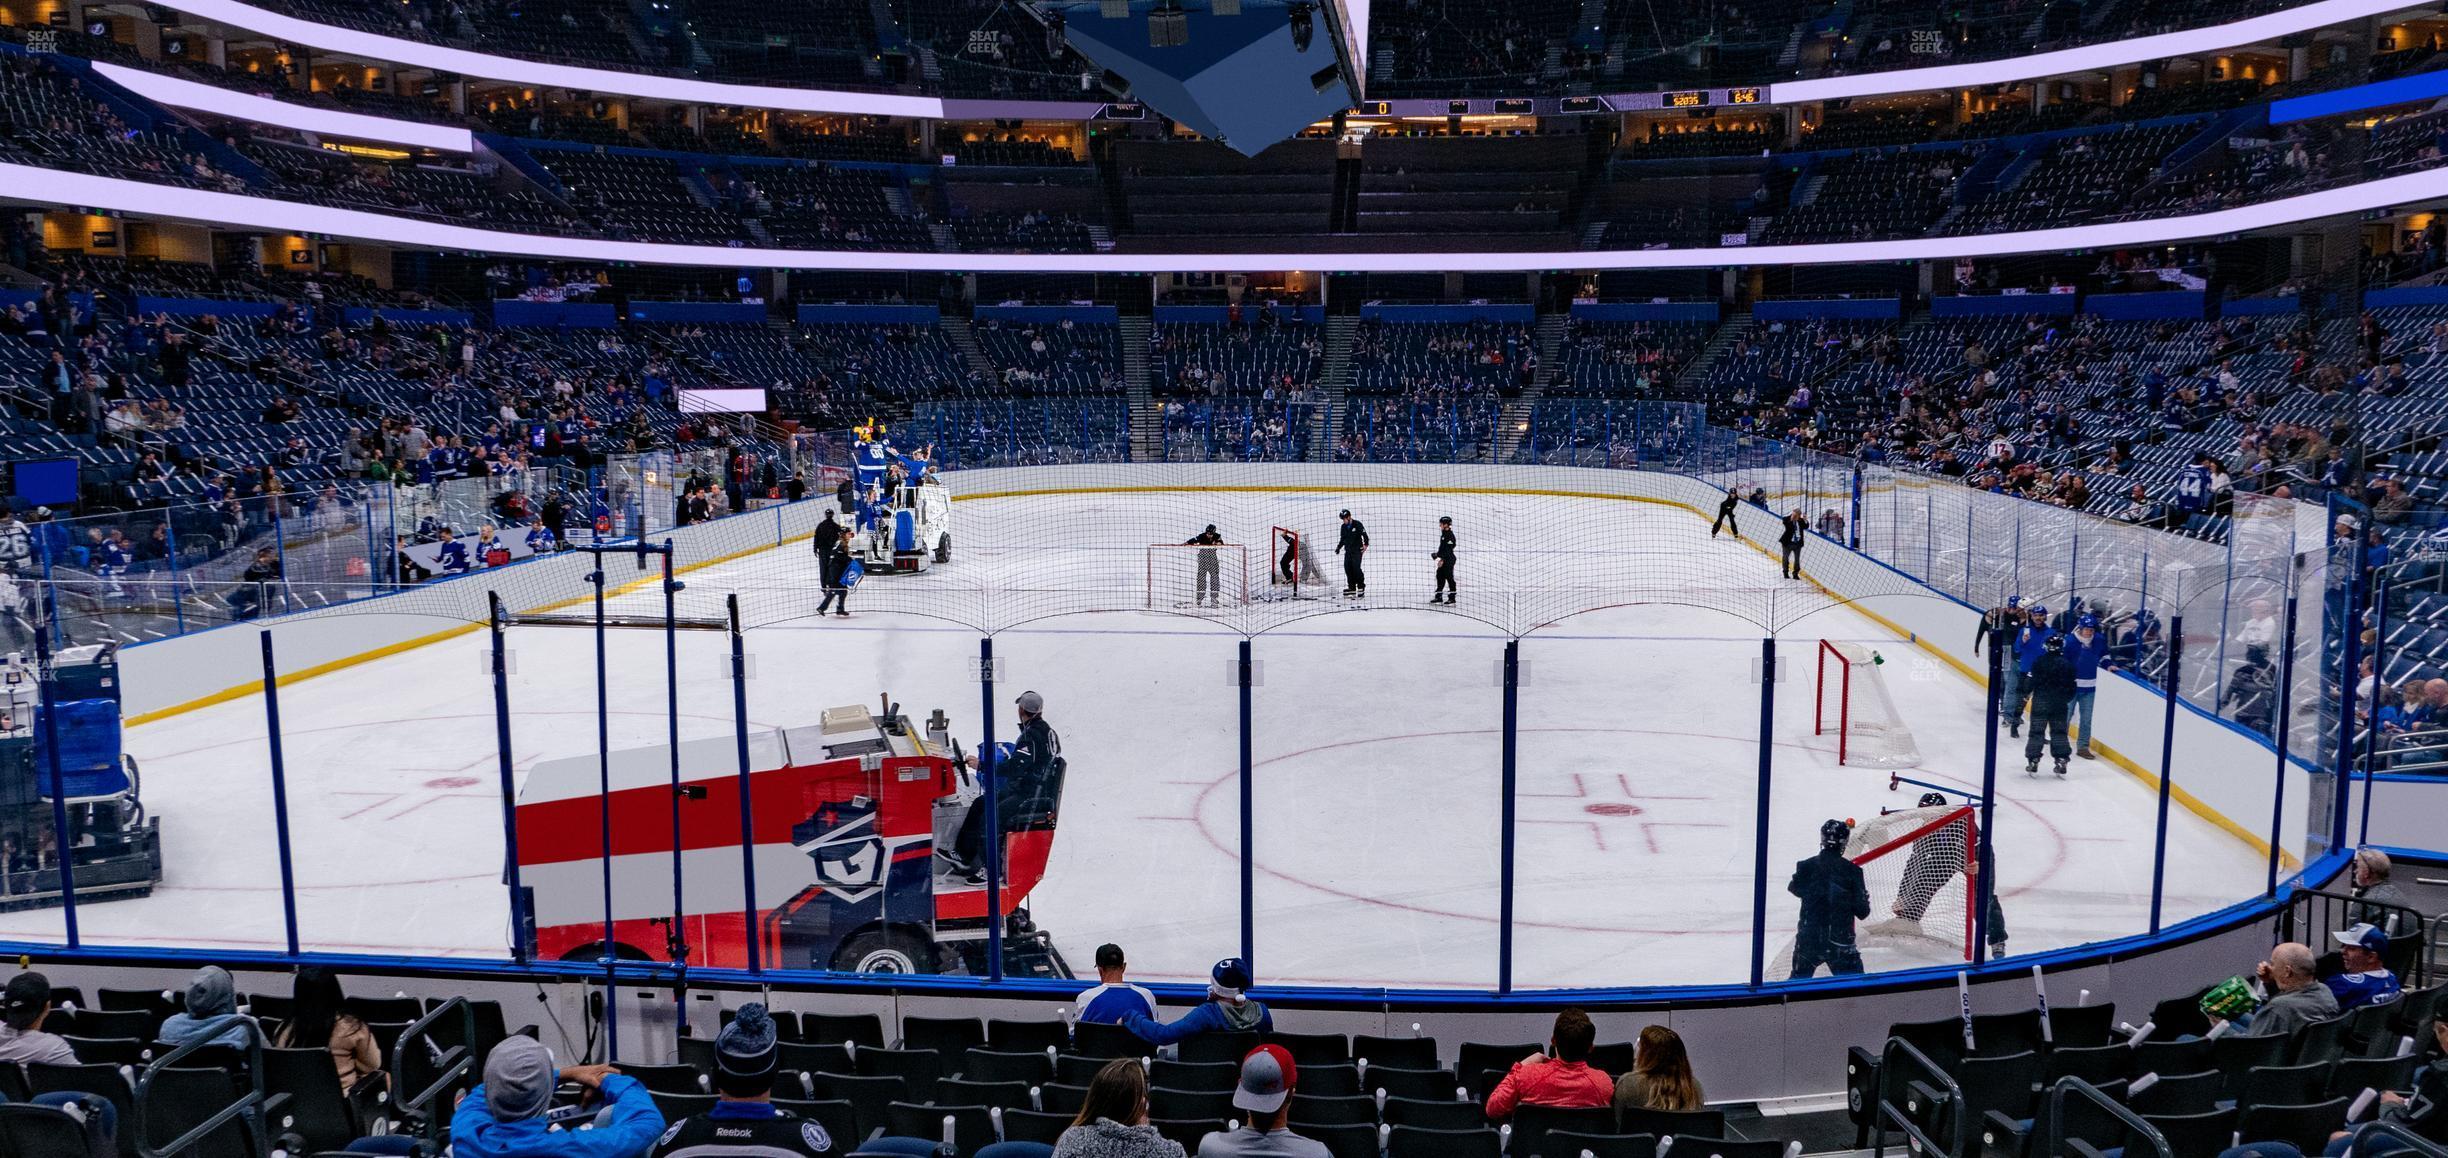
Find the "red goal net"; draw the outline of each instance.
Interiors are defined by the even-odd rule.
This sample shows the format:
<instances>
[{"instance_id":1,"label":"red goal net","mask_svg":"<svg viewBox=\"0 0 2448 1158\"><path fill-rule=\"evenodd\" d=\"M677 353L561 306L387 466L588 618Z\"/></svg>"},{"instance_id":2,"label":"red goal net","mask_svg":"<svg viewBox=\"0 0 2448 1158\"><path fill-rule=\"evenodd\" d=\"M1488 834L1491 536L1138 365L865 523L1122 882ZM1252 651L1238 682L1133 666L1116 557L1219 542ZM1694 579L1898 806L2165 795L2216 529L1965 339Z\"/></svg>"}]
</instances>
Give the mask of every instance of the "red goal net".
<instances>
[{"instance_id":1,"label":"red goal net","mask_svg":"<svg viewBox=\"0 0 2448 1158\"><path fill-rule=\"evenodd\" d=\"M1834 735L1840 764L1888 768L1914 767L1922 762L1916 741L1897 708L1883 673L1884 657L1863 644L1822 640L1817 655L1818 665L1815 693L1814 735Z\"/></svg>"},{"instance_id":2,"label":"red goal net","mask_svg":"<svg viewBox=\"0 0 2448 1158\"><path fill-rule=\"evenodd\" d=\"M1872 907L1871 915L1856 926L1856 945L1871 971L1956 964L1972 960L1975 937L1973 918L1978 873L1977 810L1969 805L1914 808L1881 814L1855 826L1846 849L1847 857L1862 868ZM1794 946L1789 939L1779 956L1769 963L1776 979L1789 975Z\"/></svg>"}]
</instances>

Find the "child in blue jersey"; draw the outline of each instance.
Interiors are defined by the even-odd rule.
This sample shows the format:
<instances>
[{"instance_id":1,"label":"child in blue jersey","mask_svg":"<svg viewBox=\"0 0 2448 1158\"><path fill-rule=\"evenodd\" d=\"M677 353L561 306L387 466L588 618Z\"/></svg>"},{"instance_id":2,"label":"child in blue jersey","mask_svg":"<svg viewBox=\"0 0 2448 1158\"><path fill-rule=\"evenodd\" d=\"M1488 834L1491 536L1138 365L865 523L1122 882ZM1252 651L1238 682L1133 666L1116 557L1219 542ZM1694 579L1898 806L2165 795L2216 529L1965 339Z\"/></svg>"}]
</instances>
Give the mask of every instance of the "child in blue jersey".
<instances>
[{"instance_id":1,"label":"child in blue jersey","mask_svg":"<svg viewBox=\"0 0 2448 1158\"><path fill-rule=\"evenodd\" d=\"M1125 1017L1133 1014L1152 1019L1156 1012L1156 1000L1150 991L1125 981L1126 963L1122 948L1109 942L1096 949L1095 962L1100 984L1079 995L1077 1020L1082 1023L1121 1024Z\"/></svg>"},{"instance_id":2,"label":"child in blue jersey","mask_svg":"<svg viewBox=\"0 0 2448 1158\"><path fill-rule=\"evenodd\" d=\"M2332 935L2339 945L2340 973L2322 979L2335 996L2341 1012L2349 1012L2362 1006L2395 1001L2402 991L2400 980L2386 967L2383 959L2389 944L2387 934L2373 924L2360 923Z\"/></svg>"},{"instance_id":3,"label":"child in blue jersey","mask_svg":"<svg viewBox=\"0 0 2448 1158\"><path fill-rule=\"evenodd\" d=\"M540 522L530 528L525 537L526 546L533 555L543 555L552 553L555 549L555 533Z\"/></svg>"},{"instance_id":4,"label":"child in blue jersey","mask_svg":"<svg viewBox=\"0 0 2448 1158\"><path fill-rule=\"evenodd\" d=\"M2092 747L2093 723L2099 673L2109 662L2109 645L2099 629L2097 616L2085 614L2075 621L2074 629L2067 641L2066 656L2074 664L2076 683L2074 705L2079 726L2076 754L2085 759L2095 758Z\"/></svg>"}]
</instances>

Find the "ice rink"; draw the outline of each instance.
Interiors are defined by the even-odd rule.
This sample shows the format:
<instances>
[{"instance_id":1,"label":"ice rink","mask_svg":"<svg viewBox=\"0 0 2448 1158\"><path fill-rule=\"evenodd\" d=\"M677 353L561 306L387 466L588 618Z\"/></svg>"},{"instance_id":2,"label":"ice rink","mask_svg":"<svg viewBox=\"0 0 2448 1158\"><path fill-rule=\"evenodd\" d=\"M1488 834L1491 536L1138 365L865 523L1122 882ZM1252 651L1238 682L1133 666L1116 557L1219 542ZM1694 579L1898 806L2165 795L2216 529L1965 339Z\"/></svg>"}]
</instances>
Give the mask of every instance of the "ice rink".
<instances>
[{"instance_id":1,"label":"ice rink","mask_svg":"<svg viewBox=\"0 0 2448 1158\"><path fill-rule=\"evenodd\" d=\"M1256 962L1262 983L1486 988L1498 979L1503 630L1426 604L1434 510L1453 515L1463 536L1464 613L1528 579L1498 563L1533 532L1524 498L1455 495L1375 519L1370 598L1357 614L1329 599L1257 635L1253 727ZM1514 985L1522 987L1741 982L1749 969L1759 763L1761 625L1707 605L1713 593L1812 588L1779 579L1775 560L1676 507L1590 500L1573 518L1591 541L1645 543L1575 565L1653 570L1689 602L1642 600L1564 617L1523 636ZM1239 699L1227 676L1240 634L1218 617L1179 613L1159 594L1159 609L1057 614L1069 601L996 632L998 733L1010 736L1012 695L1040 691L1071 765L1052 862L1032 910L1076 968L1105 940L1124 944L1140 978L1195 980L1239 945ZM280 689L301 944L310 950L504 957L508 940L499 783L485 633L478 630ZM991 577L1014 589L1068 583L1108 590L1112 607L1149 603L1145 547L1084 543L1060 529L1130 515L1132 539L1177 542L1211 520L1247 548L1250 589L1264 595L1265 527L1301 526L1330 567L1332 497L1245 495L988 498L958 503L963 546L931 575L869 579L849 620L814 619L814 563L801 542L687 575L693 614L735 590L750 613L749 717L756 728L812 723L825 707L893 697L914 718L942 708L967 744L979 735L978 630L926 610ZM150 899L81 907L87 942L280 949L283 923L262 698L246 696L131 729L147 808L164 819L166 879ZM1821 638L1869 643L1926 759L1914 777L1970 789L1981 779L1981 689L1861 613L1832 604L1781 625L1768 828L1770 948L1791 931L1786 880L1825 820L1912 806L1920 790L1890 791L1885 771L1838 766L1832 739L1811 734L1813 654ZM1995 840L2011 952L2047 949L2146 930L2157 794L2107 761L2077 760L2068 778L2026 779L2016 741L2002 756ZM592 632L521 625L511 635L515 765L593 752L597 737ZM2165 913L2172 922L2258 893L2264 859L2243 842L2179 807L2169 826ZM614 630L607 658L612 746L662 743L668 732L662 632ZM721 632L686 631L678 641L681 738L731 734L727 641ZM0 914L0 935L58 939L60 912ZM630 594L620 609L643 614L655 598Z\"/></svg>"}]
</instances>

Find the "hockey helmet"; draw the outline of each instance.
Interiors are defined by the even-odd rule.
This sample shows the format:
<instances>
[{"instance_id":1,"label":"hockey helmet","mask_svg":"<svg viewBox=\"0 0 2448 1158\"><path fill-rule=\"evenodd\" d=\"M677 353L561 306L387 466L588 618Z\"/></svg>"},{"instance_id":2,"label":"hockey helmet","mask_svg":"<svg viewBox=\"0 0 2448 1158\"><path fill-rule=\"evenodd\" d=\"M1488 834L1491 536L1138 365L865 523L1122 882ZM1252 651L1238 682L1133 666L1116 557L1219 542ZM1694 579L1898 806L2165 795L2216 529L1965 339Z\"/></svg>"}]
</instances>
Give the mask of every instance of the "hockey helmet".
<instances>
[{"instance_id":1,"label":"hockey helmet","mask_svg":"<svg viewBox=\"0 0 2448 1158\"><path fill-rule=\"evenodd\" d=\"M2077 622L2076 627L2081 628L2097 629L2100 625L2100 621L2097 616L2085 613Z\"/></svg>"},{"instance_id":2,"label":"hockey helmet","mask_svg":"<svg viewBox=\"0 0 2448 1158\"><path fill-rule=\"evenodd\" d=\"M2021 595L2008 595L2005 601L2005 605L2010 608L2020 607L2021 601Z\"/></svg>"},{"instance_id":3,"label":"hockey helmet","mask_svg":"<svg viewBox=\"0 0 2448 1158\"><path fill-rule=\"evenodd\" d=\"M2046 651L2053 654L2062 653L2066 647L2066 637L2062 634L2052 634L2044 641L2043 646Z\"/></svg>"},{"instance_id":4,"label":"hockey helmet","mask_svg":"<svg viewBox=\"0 0 2448 1158\"><path fill-rule=\"evenodd\" d=\"M1931 791L1923 794L1918 801L1918 805L1923 807L1938 806L1943 806L1947 804L1947 800L1943 793Z\"/></svg>"},{"instance_id":5,"label":"hockey helmet","mask_svg":"<svg viewBox=\"0 0 2448 1158\"><path fill-rule=\"evenodd\" d=\"M2035 616L2045 617L2050 614L2049 610L2044 604L2034 603L2028 609L2028 614Z\"/></svg>"},{"instance_id":6,"label":"hockey helmet","mask_svg":"<svg viewBox=\"0 0 2448 1158\"><path fill-rule=\"evenodd\" d=\"M1847 822L1837 819L1829 819L1824 822L1821 828L1820 841L1822 848L1840 848L1850 841L1851 829Z\"/></svg>"}]
</instances>

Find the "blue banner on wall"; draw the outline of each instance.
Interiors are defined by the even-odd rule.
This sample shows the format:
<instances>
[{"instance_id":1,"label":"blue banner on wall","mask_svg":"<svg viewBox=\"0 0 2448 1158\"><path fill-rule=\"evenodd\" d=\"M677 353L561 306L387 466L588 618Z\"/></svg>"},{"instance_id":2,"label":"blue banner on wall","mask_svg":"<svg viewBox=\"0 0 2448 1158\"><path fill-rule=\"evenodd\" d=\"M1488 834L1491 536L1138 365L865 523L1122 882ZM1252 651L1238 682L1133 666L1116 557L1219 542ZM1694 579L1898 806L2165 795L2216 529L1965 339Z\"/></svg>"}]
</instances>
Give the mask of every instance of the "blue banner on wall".
<instances>
[{"instance_id":1,"label":"blue banner on wall","mask_svg":"<svg viewBox=\"0 0 2448 1158\"><path fill-rule=\"evenodd\" d=\"M2221 316L2251 316L2301 313L2303 309L2303 300L2298 294L2277 297L2227 300L2220 304ZM2369 300L2381 290L2367 295L2367 304L2371 304ZM2448 301L2448 295L2438 300Z\"/></svg>"},{"instance_id":2,"label":"blue banner on wall","mask_svg":"<svg viewBox=\"0 0 2448 1158\"><path fill-rule=\"evenodd\" d=\"M1528 304L1494 303L1445 305L1441 304L1424 304L1418 305L1370 303L1362 305L1361 316L1395 322L1418 323L1444 323L1486 321L1530 323L1535 320L1535 308Z\"/></svg>"},{"instance_id":3,"label":"blue banner on wall","mask_svg":"<svg viewBox=\"0 0 2448 1158\"><path fill-rule=\"evenodd\" d=\"M578 302L539 302L520 300L501 300L494 303L493 316L496 325L507 327L567 326L574 328L612 328L619 322L615 307L608 303Z\"/></svg>"},{"instance_id":4,"label":"blue banner on wall","mask_svg":"<svg viewBox=\"0 0 2448 1158\"><path fill-rule=\"evenodd\" d=\"M265 317L278 313L284 304L279 302L140 296L135 299L136 312L146 315L159 313L178 316Z\"/></svg>"},{"instance_id":5,"label":"blue banner on wall","mask_svg":"<svg viewBox=\"0 0 2448 1158\"><path fill-rule=\"evenodd\" d=\"M2083 305L2084 312L2112 320L2202 319L2206 315L2207 301L2204 291L2174 290L2130 293L2087 295Z\"/></svg>"},{"instance_id":6,"label":"blue banner on wall","mask_svg":"<svg viewBox=\"0 0 2448 1158\"><path fill-rule=\"evenodd\" d=\"M981 305L976 308L976 317L981 320L1006 320L1028 322L1058 322L1066 319L1078 323L1115 323L1118 319L1118 311L1114 306L1098 305Z\"/></svg>"},{"instance_id":7,"label":"blue banner on wall","mask_svg":"<svg viewBox=\"0 0 2448 1158\"><path fill-rule=\"evenodd\" d=\"M2069 316L2075 312L2077 300L2074 294L2041 294L1985 295L1957 295L1931 298L1930 305L1932 318L1998 316Z\"/></svg>"},{"instance_id":8,"label":"blue banner on wall","mask_svg":"<svg viewBox=\"0 0 2448 1158\"><path fill-rule=\"evenodd\" d=\"M1901 300L1896 298L1875 298L1871 299L1805 299L1756 302L1753 308L1754 319L1763 320L1848 319L1894 319L1902 317Z\"/></svg>"},{"instance_id":9,"label":"blue banner on wall","mask_svg":"<svg viewBox=\"0 0 2448 1158\"><path fill-rule=\"evenodd\" d=\"M1203 324L1224 324L1230 321L1232 307L1223 305L1159 305L1154 307L1153 320L1160 323ZM1278 306L1275 311L1278 317L1316 324L1324 320L1323 306L1305 305L1297 307ZM1255 321L1260 315L1259 306L1245 304L1240 311L1245 321Z\"/></svg>"},{"instance_id":10,"label":"blue banner on wall","mask_svg":"<svg viewBox=\"0 0 2448 1158\"><path fill-rule=\"evenodd\" d=\"M808 324L911 325L933 325L940 319L940 308L930 305L838 305L800 305L797 310L797 321Z\"/></svg>"},{"instance_id":11,"label":"blue banner on wall","mask_svg":"<svg viewBox=\"0 0 2448 1158\"><path fill-rule=\"evenodd\" d=\"M1720 319L1719 304L1714 301L1687 302L1683 301L1654 302L1577 303L1571 307L1571 316L1590 321L1640 321L1713 323Z\"/></svg>"},{"instance_id":12,"label":"blue banner on wall","mask_svg":"<svg viewBox=\"0 0 2448 1158\"><path fill-rule=\"evenodd\" d=\"M760 303L704 302L634 302L630 302L630 317L632 321L662 323L728 324L762 324L766 317L766 306Z\"/></svg>"}]
</instances>

